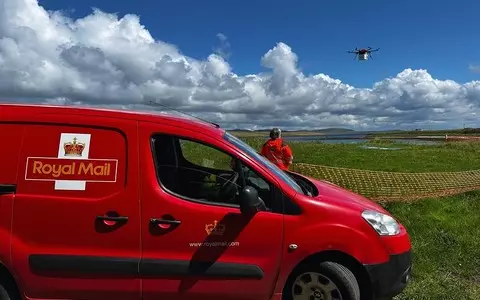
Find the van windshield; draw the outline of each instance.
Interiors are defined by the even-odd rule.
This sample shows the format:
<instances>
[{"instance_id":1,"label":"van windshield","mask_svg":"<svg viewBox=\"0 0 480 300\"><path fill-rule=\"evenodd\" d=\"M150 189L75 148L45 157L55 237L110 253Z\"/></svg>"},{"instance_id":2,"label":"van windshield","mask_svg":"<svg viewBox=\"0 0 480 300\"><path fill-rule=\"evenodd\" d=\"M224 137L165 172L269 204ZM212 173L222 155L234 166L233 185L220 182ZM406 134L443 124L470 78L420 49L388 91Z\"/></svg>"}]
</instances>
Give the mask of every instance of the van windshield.
<instances>
[{"instance_id":1,"label":"van windshield","mask_svg":"<svg viewBox=\"0 0 480 300\"><path fill-rule=\"evenodd\" d=\"M250 146L238 138L234 136L227 132L224 135L224 139L231 143L243 151L255 160L261 164L272 172L280 179L285 183L298 192L303 194L303 190L288 174L280 169L272 163L267 159L261 155Z\"/></svg>"}]
</instances>

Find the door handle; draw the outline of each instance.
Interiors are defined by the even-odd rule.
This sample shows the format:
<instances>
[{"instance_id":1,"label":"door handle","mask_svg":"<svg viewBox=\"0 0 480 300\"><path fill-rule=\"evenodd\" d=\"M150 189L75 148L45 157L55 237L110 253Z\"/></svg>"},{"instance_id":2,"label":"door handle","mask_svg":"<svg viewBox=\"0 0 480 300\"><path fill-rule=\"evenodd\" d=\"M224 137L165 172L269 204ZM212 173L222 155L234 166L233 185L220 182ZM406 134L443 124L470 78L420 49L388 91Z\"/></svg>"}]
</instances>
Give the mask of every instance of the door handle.
<instances>
[{"instance_id":1,"label":"door handle","mask_svg":"<svg viewBox=\"0 0 480 300\"><path fill-rule=\"evenodd\" d=\"M15 194L16 190L16 185L12 184L0 184L0 195Z\"/></svg>"},{"instance_id":2,"label":"door handle","mask_svg":"<svg viewBox=\"0 0 480 300\"><path fill-rule=\"evenodd\" d=\"M95 217L95 227L98 232L107 233L107 232L111 232L127 224L129 218L127 216L123 216L119 215L116 211L108 211L102 215L99 215Z\"/></svg>"},{"instance_id":3,"label":"door handle","mask_svg":"<svg viewBox=\"0 0 480 300\"><path fill-rule=\"evenodd\" d=\"M128 221L128 217L126 216L110 215L106 214L108 215L97 216L96 219L98 221L107 226L112 227L124 224Z\"/></svg>"},{"instance_id":4,"label":"door handle","mask_svg":"<svg viewBox=\"0 0 480 300\"><path fill-rule=\"evenodd\" d=\"M128 217L126 216L96 216L97 220L104 221L120 222L124 222L128 220Z\"/></svg>"},{"instance_id":5,"label":"door handle","mask_svg":"<svg viewBox=\"0 0 480 300\"><path fill-rule=\"evenodd\" d=\"M181 223L181 221L179 220L160 219L158 218L151 218L150 221L151 224L158 225L180 225Z\"/></svg>"}]
</instances>

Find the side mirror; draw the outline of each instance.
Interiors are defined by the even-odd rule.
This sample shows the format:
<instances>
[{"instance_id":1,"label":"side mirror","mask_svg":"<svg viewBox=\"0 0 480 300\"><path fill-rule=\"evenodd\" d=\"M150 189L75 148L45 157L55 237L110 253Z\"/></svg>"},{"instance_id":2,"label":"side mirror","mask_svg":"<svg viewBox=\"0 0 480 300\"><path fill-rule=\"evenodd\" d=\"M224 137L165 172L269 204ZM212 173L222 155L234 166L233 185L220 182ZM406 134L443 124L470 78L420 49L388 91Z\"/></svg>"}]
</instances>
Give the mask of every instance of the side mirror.
<instances>
[{"instance_id":1,"label":"side mirror","mask_svg":"<svg viewBox=\"0 0 480 300\"><path fill-rule=\"evenodd\" d=\"M258 191L254 187L246 185L239 193L238 198L240 206L240 210L242 214L254 214L259 211L265 211L266 209L265 203L263 201L258 195Z\"/></svg>"}]
</instances>

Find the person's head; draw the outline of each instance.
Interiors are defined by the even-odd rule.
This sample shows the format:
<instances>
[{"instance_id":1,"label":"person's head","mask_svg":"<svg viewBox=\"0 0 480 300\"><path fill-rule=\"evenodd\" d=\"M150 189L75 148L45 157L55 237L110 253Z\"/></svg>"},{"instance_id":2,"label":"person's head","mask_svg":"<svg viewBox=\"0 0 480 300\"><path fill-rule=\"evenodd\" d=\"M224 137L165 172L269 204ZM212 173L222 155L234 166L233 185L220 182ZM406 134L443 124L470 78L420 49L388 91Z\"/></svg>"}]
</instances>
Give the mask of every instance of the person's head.
<instances>
[{"instance_id":1,"label":"person's head","mask_svg":"<svg viewBox=\"0 0 480 300\"><path fill-rule=\"evenodd\" d=\"M270 138L275 139L280 138L281 136L281 130L278 128L273 128L270 132Z\"/></svg>"}]
</instances>

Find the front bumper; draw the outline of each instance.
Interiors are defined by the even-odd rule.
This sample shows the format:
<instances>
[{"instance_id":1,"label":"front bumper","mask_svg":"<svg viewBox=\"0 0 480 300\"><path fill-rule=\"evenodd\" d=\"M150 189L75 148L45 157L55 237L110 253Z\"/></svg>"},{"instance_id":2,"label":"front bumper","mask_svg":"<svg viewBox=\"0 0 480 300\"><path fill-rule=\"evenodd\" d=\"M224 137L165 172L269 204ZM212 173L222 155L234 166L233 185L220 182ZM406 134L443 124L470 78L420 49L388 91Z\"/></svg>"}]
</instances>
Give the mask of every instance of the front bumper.
<instances>
[{"instance_id":1,"label":"front bumper","mask_svg":"<svg viewBox=\"0 0 480 300\"><path fill-rule=\"evenodd\" d=\"M399 294L405 289L411 277L412 261L412 254L410 250L401 254L390 256L390 260L386 263L371 265L365 265L365 267L370 276L370 281L374 295L374 299L378 300L385 299L390 299Z\"/></svg>"}]
</instances>

